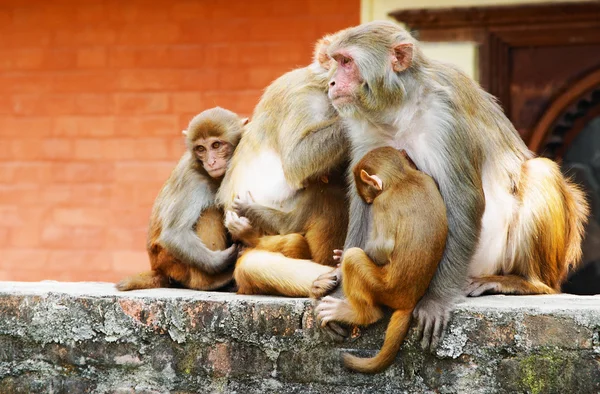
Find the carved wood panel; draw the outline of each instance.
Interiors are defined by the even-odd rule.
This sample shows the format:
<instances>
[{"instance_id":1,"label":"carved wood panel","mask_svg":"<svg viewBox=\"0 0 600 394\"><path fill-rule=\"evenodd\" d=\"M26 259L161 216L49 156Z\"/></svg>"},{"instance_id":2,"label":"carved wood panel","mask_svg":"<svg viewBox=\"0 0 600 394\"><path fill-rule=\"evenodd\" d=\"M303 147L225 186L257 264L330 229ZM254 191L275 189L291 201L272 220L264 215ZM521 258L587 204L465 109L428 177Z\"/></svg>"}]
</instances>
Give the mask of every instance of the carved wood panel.
<instances>
[{"instance_id":1,"label":"carved wood panel","mask_svg":"<svg viewBox=\"0 0 600 394\"><path fill-rule=\"evenodd\" d=\"M561 3L534 5L409 10L394 12L389 14L413 30L421 41L472 41L477 43L479 51L480 82L483 87L498 98L507 115L515 125L526 143L530 142L537 124L547 108L576 81L600 66L600 3L596 2L581 3Z\"/></svg>"}]
</instances>

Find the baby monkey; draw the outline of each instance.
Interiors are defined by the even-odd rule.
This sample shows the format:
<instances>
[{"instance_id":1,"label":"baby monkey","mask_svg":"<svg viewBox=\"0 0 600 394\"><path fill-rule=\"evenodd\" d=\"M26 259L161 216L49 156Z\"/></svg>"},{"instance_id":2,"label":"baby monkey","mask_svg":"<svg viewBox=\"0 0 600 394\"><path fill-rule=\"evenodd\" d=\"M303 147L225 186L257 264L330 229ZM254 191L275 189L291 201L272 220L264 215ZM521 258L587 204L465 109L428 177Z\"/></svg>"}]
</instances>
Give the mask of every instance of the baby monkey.
<instances>
[{"instance_id":1,"label":"baby monkey","mask_svg":"<svg viewBox=\"0 0 600 394\"><path fill-rule=\"evenodd\" d=\"M398 151L390 147L374 149L366 154L353 170L357 191L361 198L368 204L372 204L373 219L365 249L351 248L344 253L341 265L343 291L347 299L339 299L328 296L322 299L316 309L322 327L331 321L362 325L372 324L383 317L381 306L387 306L393 310L381 351L374 358L361 358L343 353L343 361L346 367L364 373L374 373L382 371L392 364L409 328L412 312L420 298L424 295L441 259L444 252L448 229L445 205L433 179L417 169L404 151Z\"/></svg>"},{"instance_id":2,"label":"baby monkey","mask_svg":"<svg viewBox=\"0 0 600 394\"><path fill-rule=\"evenodd\" d=\"M236 245L231 245L223 220L223 210L215 204L215 196L234 150L240 140L244 126L249 119L241 119L237 114L216 106L195 116L183 132L186 140L187 150L166 182L155 201L150 220L147 244L151 270L124 279L115 286L121 291L162 287L183 287L200 290L212 290L220 288L232 282L234 265L238 253Z\"/></svg>"}]
</instances>

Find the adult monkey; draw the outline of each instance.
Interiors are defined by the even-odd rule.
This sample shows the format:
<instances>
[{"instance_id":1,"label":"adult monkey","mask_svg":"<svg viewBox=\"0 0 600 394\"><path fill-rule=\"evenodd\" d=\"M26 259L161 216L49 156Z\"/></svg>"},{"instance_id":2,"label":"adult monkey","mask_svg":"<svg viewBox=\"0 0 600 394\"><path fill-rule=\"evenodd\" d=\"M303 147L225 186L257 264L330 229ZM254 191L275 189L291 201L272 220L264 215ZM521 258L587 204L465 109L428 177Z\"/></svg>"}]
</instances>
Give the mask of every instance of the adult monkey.
<instances>
[{"instance_id":1,"label":"adult monkey","mask_svg":"<svg viewBox=\"0 0 600 394\"><path fill-rule=\"evenodd\" d=\"M580 261L582 233L588 210L582 191L564 178L555 162L533 156L493 98L455 67L426 58L409 32L390 22L373 22L335 33L327 53L333 59L328 94L334 106L346 120L353 149L353 166L368 150L386 145L405 150L419 169L435 178L447 207L449 232L444 256L427 292L414 311L423 348L435 348L448 321L453 304L466 287L466 295L476 296L486 292L513 294L557 293L570 267ZM349 232L345 248L365 246L365 221L361 218L369 212L356 193L352 193Z\"/></svg>"},{"instance_id":2,"label":"adult monkey","mask_svg":"<svg viewBox=\"0 0 600 394\"><path fill-rule=\"evenodd\" d=\"M347 140L339 117L327 96L328 77L326 48L330 38L326 36L317 43L313 64L289 72L274 81L265 91L253 114L252 120L234 154L217 196L226 211L233 211L233 200L238 196L244 198L250 193L256 204L288 211L295 207L297 192L344 163L347 157ZM256 248L244 252L236 266L236 277L243 277L249 285L244 287L260 293L268 289L268 293L292 296L309 296L314 279L320 275L331 271L331 267L321 265L306 259L292 259L281 254ZM347 226L338 218L333 217L326 225L340 227L341 234L339 246L333 242L335 237L315 236L306 238L311 250L322 249L324 243L329 251L342 246ZM236 238L236 223L229 220L225 224ZM331 258L330 265L336 265L335 260ZM238 219L232 215L228 215L229 219Z\"/></svg>"}]
</instances>

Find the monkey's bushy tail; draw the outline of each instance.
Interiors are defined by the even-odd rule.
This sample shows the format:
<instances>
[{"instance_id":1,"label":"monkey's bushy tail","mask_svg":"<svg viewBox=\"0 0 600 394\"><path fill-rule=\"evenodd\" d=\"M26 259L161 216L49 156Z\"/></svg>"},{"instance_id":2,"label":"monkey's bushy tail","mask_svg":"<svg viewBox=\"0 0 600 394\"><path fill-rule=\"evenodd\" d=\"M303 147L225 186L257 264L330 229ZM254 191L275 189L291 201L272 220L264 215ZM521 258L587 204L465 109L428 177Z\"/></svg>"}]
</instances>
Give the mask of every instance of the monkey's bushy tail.
<instances>
[{"instance_id":1,"label":"monkey's bushy tail","mask_svg":"<svg viewBox=\"0 0 600 394\"><path fill-rule=\"evenodd\" d=\"M371 358L360 358L346 353L342 355L343 362L346 367L352 370L364 373L377 373L383 371L392 364L407 333L411 318L412 310L395 310L391 317L386 332L384 343L379 353L375 356Z\"/></svg>"},{"instance_id":2,"label":"monkey's bushy tail","mask_svg":"<svg viewBox=\"0 0 600 394\"><path fill-rule=\"evenodd\" d=\"M566 256L566 262L569 266L574 267L580 262L582 254L581 245L585 230L584 225L588 222L589 206L584 193L579 186L565 179L566 184L565 187L566 191L565 196L566 213L568 222L567 231L568 246Z\"/></svg>"},{"instance_id":3,"label":"monkey's bushy tail","mask_svg":"<svg viewBox=\"0 0 600 394\"><path fill-rule=\"evenodd\" d=\"M519 225L515 234L517 238L515 245L527 246L517 253L521 268L528 267L525 271L531 279L539 280L559 292L561 283L566 276L569 268L577 265L581 258L581 243L589 209L583 192L574 184L563 177L557 164L549 159L538 158L527 161L524 165L520 187L522 194Z\"/></svg>"}]
</instances>

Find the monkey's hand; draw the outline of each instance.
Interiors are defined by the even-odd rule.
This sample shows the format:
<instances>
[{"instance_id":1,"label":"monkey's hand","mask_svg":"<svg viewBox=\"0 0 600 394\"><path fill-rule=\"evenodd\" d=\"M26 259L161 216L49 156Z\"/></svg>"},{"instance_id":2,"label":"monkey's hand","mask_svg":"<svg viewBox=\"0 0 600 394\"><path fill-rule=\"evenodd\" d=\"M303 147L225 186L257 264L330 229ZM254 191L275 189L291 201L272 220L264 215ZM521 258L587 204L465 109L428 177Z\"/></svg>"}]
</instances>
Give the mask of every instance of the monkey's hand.
<instances>
[{"instance_id":1,"label":"monkey's hand","mask_svg":"<svg viewBox=\"0 0 600 394\"><path fill-rule=\"evenodd\" d=\"M453 302L443 301L436 296L425 295L419 302L413 311L413 316L417 321L417 336L421 341L421 345L423 349L433 352L437 347L442 337L449 320L453 306Z\"/></svg>"},{"instance_id":2,"label":"monkey's hand","mask_svg":"<svg viewBox=\"0 0 600 394\"><path fill-rule=\"evenodd\" d=\"M318 277L313 283L311 288L309 292L309 296L316 299L321 298L326 295L332 292L339 284L341 280L341 268L338 266L328 273L323 274Z\"/></svg>"},{"instance_id":3,"label":"monkey's hand","mask_svg":"<svg viewBox=\"0 0 600 394\"><path fill-rule=\"evenodd\" d=\"M211 264L206 265L204 269L209 274L215 274L223 272L235 264L238 256L238 244L234 244L228 248L224 250L216 251L211 251Z\"/></svg>"},{"instance_id":4,"label":"monkey's hand","mask_svg":"<svg viewBox=\"0 0 600 394\"><path fill-rule=\"evenodd\" d=\"M256 203L255 202L250 192L249 191L244 199L239 196L235 197L232 203L232 209L240 216L246 216L247 212L252 209L252 205Z\"/></svg>"},{"instance_id":5,"label":"monkey's hand","mask_svg":"<svg viewBox=\"0 0 600 394\"><path fill-rule=\"evenodd\" d=\"M239 215L233 211L227 211L225 215L225 225L231 234L234 240L242 241L247 244L250 238L254 238L255 229L252 226L248 218Z\"/></svg>"}]
</instances>

